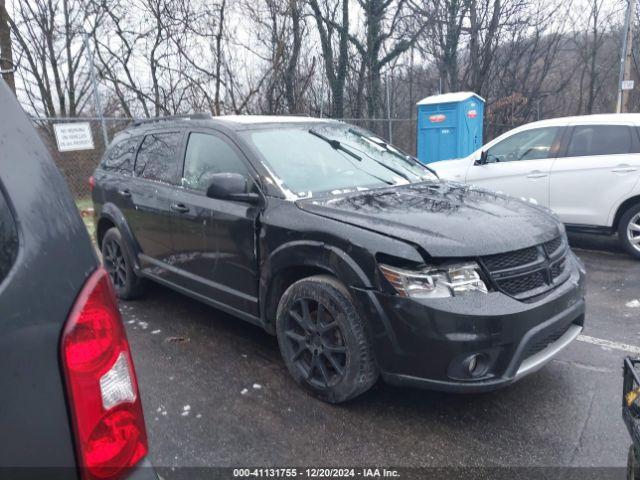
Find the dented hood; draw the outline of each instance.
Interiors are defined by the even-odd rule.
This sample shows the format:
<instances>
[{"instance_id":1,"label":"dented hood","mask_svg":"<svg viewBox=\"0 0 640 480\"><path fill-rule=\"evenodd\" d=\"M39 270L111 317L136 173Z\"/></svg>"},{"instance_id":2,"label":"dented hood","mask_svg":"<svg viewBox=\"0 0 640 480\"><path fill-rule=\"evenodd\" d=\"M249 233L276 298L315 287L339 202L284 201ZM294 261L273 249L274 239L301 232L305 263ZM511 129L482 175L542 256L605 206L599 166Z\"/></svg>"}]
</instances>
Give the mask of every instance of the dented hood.
<instances>
[{"instance_id":1,"label":"dented hood","mask_svg":"<svg viewBox=\"0 0 640 480\"><path fill-rule=\"evenodd\" d=\"M496 254L528 247L553 239L563 231L561 223L546 209L514 198L466 185L439 181L385 188L325 198L298 200L297 204L302 210L413 243L433 257L470 257Z\"/></svg>"}]
</instances>

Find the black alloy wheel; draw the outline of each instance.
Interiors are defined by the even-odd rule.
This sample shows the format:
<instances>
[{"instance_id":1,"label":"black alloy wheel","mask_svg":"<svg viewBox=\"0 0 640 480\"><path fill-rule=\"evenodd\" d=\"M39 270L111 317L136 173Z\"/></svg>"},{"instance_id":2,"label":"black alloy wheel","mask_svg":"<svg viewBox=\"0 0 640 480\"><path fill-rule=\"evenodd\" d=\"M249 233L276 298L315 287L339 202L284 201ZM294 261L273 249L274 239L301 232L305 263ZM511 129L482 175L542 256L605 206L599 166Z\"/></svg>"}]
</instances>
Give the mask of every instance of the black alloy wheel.
<instances>
[{"instance_id":1,"label":"black alloy wheel","mask_svg":"<svg viewBox=\"0 0 640 480\"><path fill-rule=\"evenodd\" d=\"M126 260L123 254L120 244L115 241L115 239L110 239L103 243L103 252L104 264L115 288L120 289L125 287L127 279L127 275Z\"/></svg>"},{"instance_id":2,"label":"black alloy wheel","mask_svg":"<svg viewBox=\"0 0 640 480\"><path fill-rule=\"evenodd\" d=\"M327 275L316 275L298 281L291 285L280 298L276 318L276 331L281 354L289 372L297 383L306 391L326 402L339 403L354 398L369 389L378 379L378 371L367 327L354 304L350 293L346 286L334 277Z\"/></svg>"},{"instance_id":3,"label":"black alloy wheel","mask_svg":"<svg viewBox=\"0 0 640 480\"><path fill-rule=\"evenodd\" d=\"M117 296L121 299L126 300L137 298L143 293L144 287L144 279L140 277L134 272L130 254L120 232L117 228L113 227L106 232L102 240L101 249L104 266L110 277Z\"/></svg>"},{"instance_id":4,"label":"black alloy wheel","mask_svg":"<svg viewBox=\"0 0 640 480\"><path fill-rule=\"evenodd\" d=\"M347 349L340 326L323 304L315 300L307 298L300 298L288 309L285 330L285 341L289 342L293 353L291 360L310 384L317 387L324 388L335 385L344 377L347 363Z\"/></svg>"}]
</instances>

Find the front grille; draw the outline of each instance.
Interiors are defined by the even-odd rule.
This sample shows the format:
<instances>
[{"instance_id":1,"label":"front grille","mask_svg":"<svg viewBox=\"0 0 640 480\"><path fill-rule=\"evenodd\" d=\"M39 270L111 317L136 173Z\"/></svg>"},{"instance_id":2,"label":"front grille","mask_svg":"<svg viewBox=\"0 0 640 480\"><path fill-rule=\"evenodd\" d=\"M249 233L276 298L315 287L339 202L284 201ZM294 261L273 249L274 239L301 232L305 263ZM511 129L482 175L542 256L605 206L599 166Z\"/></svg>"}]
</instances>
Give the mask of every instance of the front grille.
<instances>
[{"instance_id":1,"label":"front grille","mask_svg":"<svg viewBox=\"0 0 640 480\"><path fill-rule=\"evenodd\" d=\"M567 259L563 258L556 262L557 263L552 264L550 269L551 273L552 279L556 279L557 278L564 273L565 268L566 264L566 260Z\"/></svg>"},{"instance_id":2,"label":"front grille","mask_svg":"<svg viewBox=\"0 0 640 480\"><path fill-rule=\"evenodd\" d=\"M543 274L540 272L534 272L534 273L500 281L501 288L511 295L518 295L541 287L545 285L545 280Z\"/></svg>"},{"instance_id":3,"label":"front grille","mask_svg":"<svg viewBox=\"0 0 640 480\"><path fill-rule=\"evenodd\" d=\"M484 257L485 264L489 270L494 271L518 266L530 263L536 261L539 254L537 246L507 253Z\"/></svg>"},{"instance_id":4,"label":"front grille","mask_svg":"<svg viewBox=\"0 0 640 480\"><path fill-rule=\"evenodd\" d=\"M525 359L543 350L553 343L560 339L569 329L572 324L570 323L567 325L563 326L532 342L526 347L524 352L522 358Z\"/></svg>"},{"instance_id":5,"label":"front grille","mask_svg":"<svg viewBox=\"0 0 640 480\"><path fill-rule=\"evenodd\" d=\"M563 236L560 236L548 242L544 243L544 248L546 252L549 256L551 256L562 246L564 242L563 240Z\"/></svg>"},{"instance_id":6,"label":"front grille","mask_svg":"<svg viewBox=\"0 0 640 480\"><path fill-rule=\"evenodd\" d=\"M554 288L567 279L566 262L567 246L563 235L552 240L536 246L501 254L482 257L481 262L492 282L495 288L515 298L522 300L542 294Z\"/></svg>"}]
</instances>

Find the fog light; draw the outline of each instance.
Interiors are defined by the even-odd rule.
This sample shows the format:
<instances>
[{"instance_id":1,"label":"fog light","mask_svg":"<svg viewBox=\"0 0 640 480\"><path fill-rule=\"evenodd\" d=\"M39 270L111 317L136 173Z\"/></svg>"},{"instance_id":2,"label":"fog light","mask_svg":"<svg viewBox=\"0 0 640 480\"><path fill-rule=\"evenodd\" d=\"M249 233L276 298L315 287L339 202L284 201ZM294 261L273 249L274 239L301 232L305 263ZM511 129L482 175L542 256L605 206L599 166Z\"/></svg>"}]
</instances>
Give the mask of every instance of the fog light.
<instances>
[{"instance_id":1,"label":"fog light","mask_svg":"<svg viewBox=\"0 0 640 480\"><path fill-rule=\"evenodd\" d=\"M470 374L473 376L473 374L477 366L477 365L478 356L476 355L473 356L472 356L469 362L468 369Z\"/></svg>"},{"instance_id":2,"label":"fog light","mask_svg":"<svg viewBox=\"0 0 640 480\"><path fill-rule=\"evenodd\" d=\"M486 372L488 364L488 358L483 354L473 354L467 361L467 368L468 372L471 377L478 377L483 376Z\"/></svg>"}]
</instances>

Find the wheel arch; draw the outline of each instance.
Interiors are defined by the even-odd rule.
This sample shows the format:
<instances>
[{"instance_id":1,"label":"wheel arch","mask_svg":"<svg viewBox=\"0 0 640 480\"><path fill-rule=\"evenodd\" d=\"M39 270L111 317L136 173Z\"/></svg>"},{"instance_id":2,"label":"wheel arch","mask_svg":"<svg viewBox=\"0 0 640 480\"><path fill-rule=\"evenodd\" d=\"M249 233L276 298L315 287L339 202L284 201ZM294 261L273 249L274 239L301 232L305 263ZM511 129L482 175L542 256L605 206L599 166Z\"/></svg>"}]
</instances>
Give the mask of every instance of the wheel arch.
<instances>
[{"instance_id":1,"label":"wheel arch","mask_svg":"<svg viewBox=\"0 0 640 480\"><path fill-rule=\"evenodd\" d=\"M109 229L114 227L118 228L125 243L126 248L130 249L130 256L133 260L133 265L135 270L139 270L140 266L138 260L138 253L140 253L140 248L124 216L119 208L115 205L111 203L106 203L102 208L96 228L96 238L99 248L101 248L104 235Z\"/></svg>"},{"instance_id":2,"label":"wheel arch","mask_svg":"<svg viewBox=\"0 0 640 480\"><path fill-rule=\"evenodd\" d=\"M277 308L282 295L290 285L301 279L316 275L328 275L348 286L371 287L370 282L366 275L352 257L339 248L319 242L309 241L296 241L284 245L273 251L261 269L259 298L261 307L260 312L263 324L268 332L275 333L275 320Z\"/></svg>"},{"instance_id":3,"label":"wheel arch","mask_svg":"<svg viewBox=\"0 0 640 480\"><path fill-rule=\"evenodd\" d=\"M623 202L619 206L616 211L612 225L612 231L618 231L619 223L621 218L627 210L629 208L635 205L640 204L640 195L636 195L627 199Z\"/></svg>"}]
</instances>

